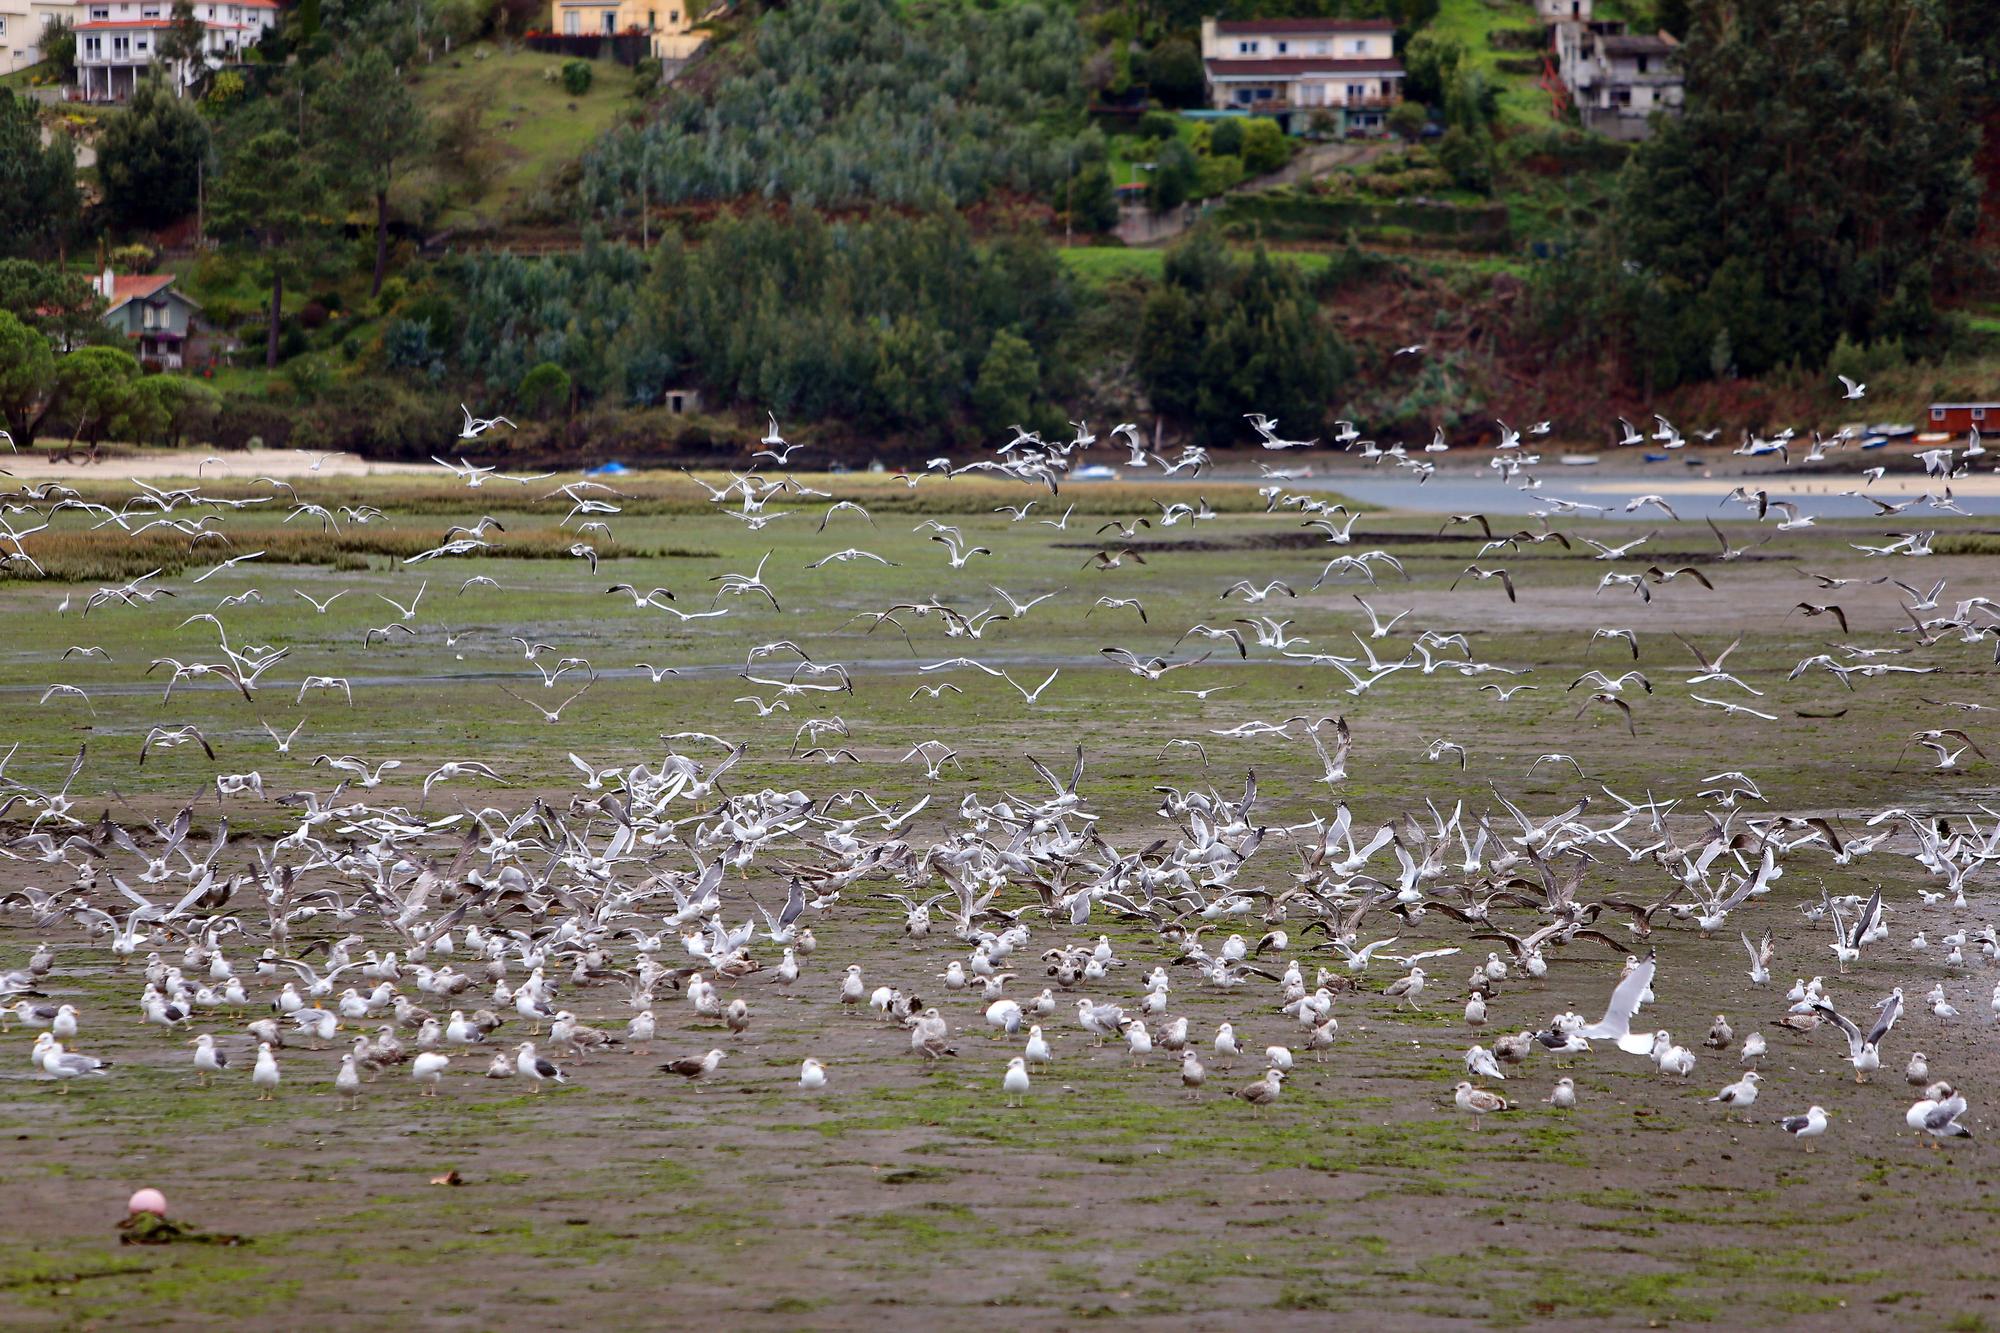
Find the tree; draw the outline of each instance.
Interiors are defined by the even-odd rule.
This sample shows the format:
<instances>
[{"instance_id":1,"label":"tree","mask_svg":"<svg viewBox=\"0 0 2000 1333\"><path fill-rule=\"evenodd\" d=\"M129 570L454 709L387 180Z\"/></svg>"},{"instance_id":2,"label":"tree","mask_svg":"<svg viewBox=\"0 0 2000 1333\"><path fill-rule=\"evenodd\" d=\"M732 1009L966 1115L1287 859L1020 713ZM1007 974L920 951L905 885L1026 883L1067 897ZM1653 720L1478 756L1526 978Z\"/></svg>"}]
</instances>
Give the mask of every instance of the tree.
<instances>
[{"instance_id":1,"label":"tree","mask_svg":"<svg viewBox=\"0 0 2000 1333\"><path fill-rule=\"evenodd\" d=\"M141 82L124 114L111 117L99 139L97 169L106 207L117 220L128 225L157 226L176 221L194 211L201 179L212 159L213 147L207 123L194 105L171 92L164 77L157 74Z\"/></svg>"},{"instance_id":2,"label":"tree","mask_svg":"<svg viewBox=\"0 0 2000 1333\"><path fill-rule=\"evenodd\" d=\"M1155 211L1164 212L1183 204L1193 191L1198 178L1199 166L1191 149L1179 138L1167 140L1156 155L1149 188L1151 204Z\"/></svg>"},{"instance_id":3,"label":"tree","mask_svg":"<svg viewBox=\"0 0 2000 1333\"><path fill-rule=\"evenodd\" d=\"M158 35L156 54L158 62L173 70L176 94L181 95L207 68L207 58L204 49L205 27L195 13L191 0L174 0L168 26Z\"/></svg>"},{"instance_id":4,"label":"tree","mask_svg":"<svg viewBox=\"0 0 2000 1333\"><path fill-rule=\"evenodd\" d=\"M60 359L55 370L55 410L58 420L71 430L72 437L94 451L108 429L131 409L134 386L141 376L138 361L124 349L107 346L93 346L75 350Z\"/></svg>"},{"instance_id":5,"label":"tree","mask_svg":"<svg viewBox=\"0 0 2000 1333\"><path fill-rule=\"evenodd\" d=\"M1419 137L1428 121L1424 106L1419 103L1407 101L1397 104L1391 111L1388 118L1389 128L1406 142L1413 142Z\"/></svg>"},{"instance_id":6,"label":"tree","mask_svg":"<svg viewBox=\"0 0 2000 1333\"><path fill-rule=\"evenodd\" d=\"M1134 367L1155 409L1192 425L1205 442L1222 446L1240 439L1244 414L1263 411L1305 434L1317 431L1351 366L1349 355L1338 337L1320 322L1315 294L1293 266L1276 264L1260 246L1247 262L1232 256L1216 237L1203 228L1167 254L1160 287L1149 297L1141 317Z\"/></svg>"},{"instance_id":7,"label":"tree","mask_svg":"<svg viewBox=\"0 0 2000 1333\"><path fill-rule=\"evenodd\" d=\"M316 103L328 130L322 137L329 171L357 195L367 198L374 205L376 242L371 296L379 293L386 274L390 212L388 195L399 173L408 169L429 144L428 118L383 51L373 48L343 63L331 81L322 88Z\"/></svg>"},{"instance_id":8,"label":"tree","mask_svg":"<svg viewBox=\"0 0 2000 1333\"><path fill-rule=\"evenodd\" d=\"M1842 335L1861 346L1889 339L1920 340L1937 332L1932 289L1956 265L1970 266L1979 195L1971 160L1978 138L1968 98L1968 63L1945 33L1943 0L1740 0L1737 4L1697 6L1681 58L1688 83L1685 112L1662 120L1631 160L1617 205L1599 238L1609 268L1636 275L1616 287L1624 306L1602 311L1620 344L1666 384L1707 375L1717 331L1727 330L1736 370L1752 376L1789 363L1820 367Z\"/></svg>"},{"instance_id":9,"label":"tree","mask_svg":"<svg viewBox=\"0 0 2000 1333\"><path fill-rule=\"evenodd\" d=\"M572 380L568 373L555 363L543 362L531 368L523 377L515 393L525 413L540 418L550 417L569 403L572 392Z\"/></svg>"},{"instance_id":10,"label":"tree","mask_svg":"<svg viewBox=\"0 0 2000 1333\"><path fill-rule=\"evenodd\" d=\"M23 259L0 259L0 309L13 314L19 321L62 346L77 346L89 341L102 327L98 320L104 303L86 277L55 266Z\"/></svg>"},{"instance_id":11,"label":"tree","mask_svg":"<svg viewBox=\"0 0 2000 1333\"><path fill-rule=\"evenodd\" d=\"M1084 232L1102 233L1112 231L1117 226L1119 215L1118 201L1110 172L1103 162L1085 164L1073 179L1064 202L1073 227Z\"/></svg>"},{"instance_id":12,"label":"tree","mask_svg":"<svg viewBox=\"0 0 2000 1333\"><path fill-rule=\"evenodd\" d=\"M65 18L51 20L43 30L40 45L43 62L51 67L59 83L72 86L78 79L75 59L77 42L72 21Z\"/></svg>"},{"instance_id":13,"label":"tree","mask_svg":"<svg viewBox=\"0 0 2000 1333\"><path fill-rule=\"evenodd\" d=\"M18 448L31 448L48 410L55 383L55 361L48 340L43 334L20 321L10 312L0 308L0 413Z\"/></svg>"},{"instance_id":14,"label":"tree","mask_svg":"<svg viewBox=\"0 0 2000 1333\"><path fill-rule=\"evenodd\" d=\"M266 366L274 369L278 362L284 282L302 270L304 244L317 228L316 213L323 191L317 165L307 159L296 136L285 129L267 129L251 137L231 154L212 197L211 231L232 240L263 272L269 284Z\"/></svg>"},{"instance_id":15,"label":"tree","mask_svg":"<svg viewBox=\"0 0 2000 1333\"><path fill-rule=\"evenodd\" d=\"M1180 37L1163 41L1148 54L1145 65L1145 75L1151 94L1166 106L1178 108L1198 107L1204 104L1206 96L1206 72L1198 51L1192 42Z\"/></svg>"},{"instance_id":16,"label":"tree","mask_svg":"<svg viewBox=\"0 0 2000 1333\"><path fill-rule=\"evenodd\" d=\"M54 247L68 232L79 211L73 147L67 135L57 135L45 148L34 101L0 88L0 198L8 202L0 210L0 256L40 253Z\"/></svg>"},{"instance_id":17,"label":"tree","mask_svg":"<svg viewBox=\"0 0 2000 1333\"><path fill-rule=\"evenodd\" d=\"M1415 34L1404 49L1402 58L1405 69L1404 94L1408 100L1427 105L1440 105L1444 99L1445 91L1455 79L1466 55L1464 46L1457 38L1426 30Z\"/></svg>"},{"instance_id":18,"label":"tree","mask_svg":"<svg viewBox=\"0 0 2000 1333\"><path fill-rule=\"evenodd\" d=\"M1210 129L1209 150L1213 156L1236 156L1241 154L1244 141L1244 124L1243 119L1232 117L1216 120Z\"/></svg>"},{"instance_id":19,"label":"tree","mask_svg":"<svg viewBox=\"0 0 2000 1333\"><path fill-rule=\"evenodd\" d=\"M1040 367L1032 346L1014 331L1003 329L995 334L982 364L972 392L972 404L982 426L990 433L1002 432L1030 417L1033 397L1041 380Z\"/></svg>"}]
</instances>

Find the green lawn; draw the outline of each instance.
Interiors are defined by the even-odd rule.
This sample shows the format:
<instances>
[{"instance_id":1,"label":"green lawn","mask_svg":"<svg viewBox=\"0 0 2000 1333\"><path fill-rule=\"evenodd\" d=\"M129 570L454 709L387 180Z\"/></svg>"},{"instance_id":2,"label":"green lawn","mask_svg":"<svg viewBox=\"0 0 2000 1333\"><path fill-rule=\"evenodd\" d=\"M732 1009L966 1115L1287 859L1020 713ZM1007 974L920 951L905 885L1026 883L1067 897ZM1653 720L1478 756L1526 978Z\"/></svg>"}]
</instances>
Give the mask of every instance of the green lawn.
<instances>
[{"instance_id":1,"label":"green lawn","mask_svg":"<svg viewBox=\"0 0 2000 1333\"><path fill-rule=\"evenodd\" d=\"M1460 40L1473 64L1484 71L1499 90L1499 107L1503 122L1541 128L1550 124L1548 94L1538 87L1536 77L1506 73L1497 67L1502 56L1527 55L1525 51L1496 52L1487 35L1498 30L1536 30L1539 26L1531 7L1521 0L1443 0L1428 30Z\"/></svg>"},{"instance_id":2,"label":"green lawn","mask_svg":"<svg viewBox=\"0 0 2000 1333\"><path fill-rule=\"evenodd\" d=\"M441 192L451 200L442 220L448 223L504 221L519 216L537 193L626 112L634 108L631 70L610 61L591 61L595 77L590 91L574 98L547 74L565 63L561 57L479 43L418 71L416 93L442 134L455 117L477 108L479 151L489 163L483 188L473 195L462 182L418 178L407 187L425 194Z\"/></svg>"},{"instance_id":3,"label":"green lawn","mask_svg":"<svg viewBox=\"0 0 2000 1333\"><path fill-rule=\"evenodd\" d=\"M33 84L36 78L46 67L46 61L20 69L0 76L0 87L25 89Z\"/></svg>"}]
</instances>

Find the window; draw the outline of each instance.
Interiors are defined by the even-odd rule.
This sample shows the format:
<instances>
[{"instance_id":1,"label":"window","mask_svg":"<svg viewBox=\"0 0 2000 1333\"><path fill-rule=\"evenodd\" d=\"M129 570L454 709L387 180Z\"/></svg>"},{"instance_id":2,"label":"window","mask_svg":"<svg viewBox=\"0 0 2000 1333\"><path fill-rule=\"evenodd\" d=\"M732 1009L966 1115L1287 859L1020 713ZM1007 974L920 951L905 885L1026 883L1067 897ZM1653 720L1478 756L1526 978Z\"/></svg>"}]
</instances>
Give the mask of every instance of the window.
<instances>
[{"instance_id":1,"label":"window","mask_svg":"<svg viewBox=\"0 0 2000 1333\"><path fill-rule=\"evenodd\" d=\"M680 10L674 9L669 11L669 24L678 25L680 21Z\"/></svg>"},{"instance_id":2,"label":"window","mask_svg":"<svg viewBox=\"0 0 2000 1333\"><path fill-rule=\"evenodd\" d=\"M1636 64L1637 72L1642 75L1648 73L1648 57L1644 55L1639 55L1636 59Z\"/></svg>"},{"instance_id":3,"label":"window","mask_svg":"<svg viewBox=\"0 0 2000 1333\"><path fill-rule=\"evenodd\" d=\"M161 11L159 5L147 5L142 8L142 18L148 20L158 20L161 16Z\"/></svg>"},{"instance_id":4,"label":"window","mask_svg":"<svg viewBox=\"0 0 2000 1333\"><path fill-rule=\"evenodd\" d=\"M1253 99L1251 91L1247 89L1239 88L1234 92L1234 99L1238 105L1247 105L1251 103Z\"/></svg>"},{"instance_id":5,"label":"window","mask_svg":"<svg viewBox=\"0 0 2000 1333\"><path fill-rule=\"evenodd\" d=\"M1255 91L1255 99L1258 101L1267 101L1274 99L1274 91L1269 88L1260 88Z\"/></svg>"},{"instance_id":6,"label":"window","mask_svg":"<svg viewBox=\"0 0 2000 1333\"><path fill-rule=\"evenodd\" d=\"M1366 85L1359 83L1348 83L1346 87L1346 101L1351 104L1365 100L1368 94Z\"/></svg>"},{"instance_id":7,"label":"window","mask_svg":"<svg viewBox=\"0 0 2000 1333\"><path fill-rule=\"evenodd\" d=\"M1245 55L1255 55L1258 50L1258 43L1252 39L1238 42L1238 53Z\"/></svg>"},{"instance_id":8,"label":"window","mask_svg":"<svg viewBox=\"0 0 2000 1333\"><path fill-rule=\"evenodd\" d=\"M1349 44L1349 53L1358 56L1367 54L1368 46L1366 39L1353 39Z\"/></svg>"},{"instance_id":9,"label":"window","mask_svg":"<svg viewBox=\"0 0 2000 1333\"><path fill-rule=\"evenodd\" d=\"M1279 55L1283 55L1289 52L1289 43L1281 40L1276 43L1276 50Z\"/></svg>"},{"instance_id":10,"label":"window","mask_svg":"<svg viewBox=\"0 0 2000 1333\"><path fill-rule=\"evenodd\" d=\"M108 22L110 18L110 10L108 6L97 6L90 9L90 20L94 22Z\"/></svg>"},{"instance_id":11,"label":"window","mask_svg":"<svg viewBox=\"0 0 2000 1333\"><path fill-rule=\"evenodd\" d=\"M0 34L4 34L6 30L6 19L4 15L0 15Z\"/></svg>"},{"instance_id":12,"label":"window","mask_svg":"<svg viewBox=\"0 0 2000 1333\"><path fill-rule=\"evenodd\" d=\"M657 29L657 12L653 10L647 10L647 26L649 31Z\"/></svg>"},{"instance_id":13,"label":"window","mask_svg":"<svg viewBox=\"0 0 2000 1333\"><path fill-rule=\"evenodd\" d=\"M1945 419L1946 413L1945 408L1933 406L1930 410L1930 419L1934 422L1940 422Z\"/></svg>"},{"instance_id":14,"label":"window","mask_svg":"<svg viewBox=\"0 0 2000 1333\"><path fill-rule=\"evenodd\" d=\"M96 60L101 58L102 51L101 38L94 35L85 37L83 45L84 54L87 59Z\"/></svg>"},{"instance_id":15,"label":"window","mask_svg":"<svg viewBox=\"0 0 2000 1333\"><path fill-rule=\"evenodd\" d=\"M580 16L572 11L564 13L564 29L565 35L580 35Z\"/></svg>"},{"instance_id":16,"label":"window","mask_svg":"<svg viewBox=\"0 0 2000 1333\"><path fill-rule=\"evenodd\" d=\"M146 52L149 48L149 39L145 37L138 37L135 42L135 50L139 52Z\"/></svg>"},{"instance_id":17,"label":"window","mask_svg":"<svg viewBox=\"0 0 2000 1333\"><path fill-rule=\"evenodd\" d=\"M1973 407L1970 412L1971 420L1977 422L1986 420L1986 409L1983 407Z\"/></svg>"},{"instance_id":18,"label":"window","mask_svg":"<svg viewBox=\"0 0 2000 1333\"><path fill-rule=\"evenodd\" d=\"M603 31L605 35L614 35L616 31L616 12L607 12L602 16L603 24Z\"/></svg>"}]
</instances>

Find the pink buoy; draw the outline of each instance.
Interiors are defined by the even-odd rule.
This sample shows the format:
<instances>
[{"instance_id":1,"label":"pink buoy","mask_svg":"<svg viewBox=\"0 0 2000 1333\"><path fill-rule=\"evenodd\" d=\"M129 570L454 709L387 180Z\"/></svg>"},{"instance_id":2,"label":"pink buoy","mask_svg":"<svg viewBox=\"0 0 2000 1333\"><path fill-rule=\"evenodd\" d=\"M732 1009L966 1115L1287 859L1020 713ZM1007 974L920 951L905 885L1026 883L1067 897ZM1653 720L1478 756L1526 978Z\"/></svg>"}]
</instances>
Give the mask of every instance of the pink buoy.
<instances>
[{"instance_id":1,"label":"pink buoy","mask_svg":"<svg viewBox=\"0 0 2000 1333\"><path fill-rule=\"evenodd\" d=\"M147 1213L164 1217L166 1210L166 1200L161 1192L152 1188L145 1188L139 1190L132 1195L128 1203L128 1215Z\"/></svg>"}]
</instances>

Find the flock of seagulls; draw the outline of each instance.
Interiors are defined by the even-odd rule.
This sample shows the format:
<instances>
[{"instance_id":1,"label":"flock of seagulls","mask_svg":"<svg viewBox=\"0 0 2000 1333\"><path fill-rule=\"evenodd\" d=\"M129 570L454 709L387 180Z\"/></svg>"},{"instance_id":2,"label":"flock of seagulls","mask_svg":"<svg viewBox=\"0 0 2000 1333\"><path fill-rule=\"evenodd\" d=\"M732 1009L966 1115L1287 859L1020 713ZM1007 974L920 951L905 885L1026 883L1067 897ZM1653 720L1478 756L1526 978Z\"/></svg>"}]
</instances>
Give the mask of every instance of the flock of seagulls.
<instances>
[{"instance_id":1,"label":"flock of seagulls","mask_svg":"<svg viewBox=\"0 0 2000 1333\"><path fill-rule=\"evenodd\" d=\"M214 649L153 658L137 676L163 681L162 710L202 688L224 689L271 744L215 737L168 716L134 748L136 763L198 751L212 768L214 814L189 806L162 820L81 809L112 788L110 738L43 774L0 759L4 921L39 940L22 967L0 972L0 1026L34 1030L28 1064L60 1093L126 1072L89 1053L95 1033L136 1024L179 1046L188 1077L282 1102L303 1080L355 1105L392 1074L428 1098L465 1075L587 1090L599 1062L641 1057L682 1017L720 1043L655 1062L663 1079L695 1089L731 1078L732 1045L781 994L907 1031L911 1062L977 1062L1007 1107L1038 1098L1063 1036L1113 1050L1194 1100L1225 1070L1232 1098L1262 1111L1342 1045L1341 1013L1460 1013L1464 1076L1437 1097L1471 1122L1522 1108L1510 1092L1540 1062L1643 1061L1669 1097L1706 1078L1717 1115L1748 1115L1780 1050L1844 1049L1856 1080L1869 1082L1913 1024L1972 1021L1953 1002L2000 953L1967 890L2000 852L2000 814L1774 810L1762 799L1755 744L1700 782L1621 795L1566 752L1533 763L1572 787L1557 800L1533 800L1473 742L1437 737L1422 757L1482 771L1491 800L1427 801L1365 818L1342 794L1376 741L1334 707L1204 728L1185 714L1231 684L1184 685L1192 668L1255 661L1323 670L1330 694L1357 698L1403 672L1465 684L1499 720L1523 690L1526 667L1483 658L1473 637L1391 605L1404 562L1356 532L1357 515L1291 485L1298 470L1264 467L1265 513L1296 514L1333 549L1311 590L1259 574L1216 589L1215 603L1266 613L1163 627L1139 594L1173 547L1141 532L1216 519L1206 499L1099 526L1083 570L1104 592L991 590L986 606L908 593L902 563L851 545L793 571L763 559L680 590L615 582L602 593L719 643L735 620L754 727L672 732L645 758L568 757L567 790L525 784L505 755L309 755L317 710L367 708L355 674L295 670L293 648L259 642L250 589L185 619ZM1065 666L1002 664L950 650L1061 609L1171 646L1105 646L1098 656L1151 691L1162 768L1150 814L1097 804L1087 749L1020 757L1017 781L998 791L964 788L947 712L975 681L1004 681L1028 709L1062 708ZM1722 546L1710 569L1644 555L1658 530L1614 546L1552 525L1599 507L1550 497L1537 527L1504 533L1483 513L1446 521L1483 545L1450 584L1532 602L1534 570L1492 558L1550 542L1617 564L1596 587L1641 616L1667 596L1726 595L1725 565L1806 526L1791 505L1747 484L1733 499L1767 532L1751 547ZM1739 643L1703 645L1633 623L1592 629L1628 666L1593 666L1560 688L1629 732L1673 695L1727 712L1753 740L1778 706L1728 664ZM1839 625L1844 641L1801 661L1787 679L1828 673L1846 690L1984 660L2000 633L2000 602L1883 576L1909 596L1895 634L1860 640L1840 602L1802 599L1786 613ZM167 521L197 546L230 543L228 519L268 502L333 528L342 518L273 478L265 496L145 484L118 510L51 482L8 494L0 560L35 569L27 538L58 521L135 534ZM753 641L830 563L868 568L883 599L847 624L897 633L917 656L910 693L835 659L845 639ZM1699 1043L1643 1021L1658 989L1694 985L1659 962L1665 935L1749 954L1742 1036L1722 1013ZM358 648L435 631L437 560L506 554L503 525L489 516L403 561L422 578L414 592L288 590L322 616L343 596L378 599L394 615ZM792 478L745 471L704 489L714 510L757 532L785 518L873 531L875 515ZM1056 498L1096 437L1081 423L1067 442L1020 430L991 457L898 474L910 488L983 473ZM562 745L564 714L602 678L590 646L522 638L523 688L499 687ZM884 688L920 737L865 738L922 771L932 793L898 802L868 789L862 730L831 710ZM1254 770L1228 784L1165 781L1220 744L1303 765L1325 806L1287 811L1261 793ZM825 959L813 931L876 905L936 961ZM74 622L181 598L218 573L255 577L261 552L243 552L174 587L157 571L88 593ZM1968 1137L1966 1096L1912 1050L1905 1126L1933 1141ZM586 478L533 497L565 506L580 580L625 497ZM1583 958L1613 965L1600 1017L1537 1007L1555 961ZM791 736L785 756L860 771L818 793L758 783L754 754L774 727ZM1003 577L1005 544L932 518L920 524L947 569ZM1918 957L1945 970L1907 1021L1904 990L1848 989L1849 969ZM1127 424L1111 431L1134 471L1199 476L1212 461L1193 445L1168 458ZM1789 910L1766 901L1787 873L1818 880L1837 867L1878 882L1870 893L1800 893ZM44 1001L108 956L123 1003L102 1008ZM1948 771L1985 751L1959 726L1923 726L1908 737ZM1526 489L1540 486L1520 434L1502 425L1495 474ZM837 1090L843 1070L825 1052L797 1051L799 1091ZM1770 927L1791 911L1831 941L1781 957ZM1341 426L1340 446L1429 475L1436 466ZM1932 530L1855 548L1892 563L1932 554ZM439 458L468 489L549 480ZM1807 1145L1838 1127L1815 1103L1773 1123ZM288 825L280 836L232 836L227 814L242 802ZM1002 512L1067 532L1077 505L1043 518L1041 494ZM1286 452L1314 447L1253 416L1256 445ZM85 684L50 681L43 704L94 708ZM1567 1114L1584 1098L1572 1072L1536 1103ZM1949 487L1876 512L1957 511ZM796 452L772 421L758 458L783 468ZM1234 1015L1210 1030L1184 1012L1193 995ZM464 412L461 442L512 423ZM1864 580L1802 570L1825 596ZM1926 701L1969 718L1991 707L1975 699ZM1625 504L1683 521L1661 495ZM631 668L659 685L680 668L646 662ZM2000 1019L1998 982L1976 1018ZM110 657L81 643L60 659ZM1814 437L1813 457L1851 441ZM499 586L475 575L455 595Z\"/></svg>"}]
</instances>

